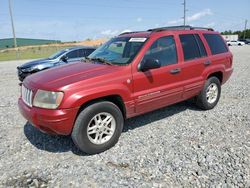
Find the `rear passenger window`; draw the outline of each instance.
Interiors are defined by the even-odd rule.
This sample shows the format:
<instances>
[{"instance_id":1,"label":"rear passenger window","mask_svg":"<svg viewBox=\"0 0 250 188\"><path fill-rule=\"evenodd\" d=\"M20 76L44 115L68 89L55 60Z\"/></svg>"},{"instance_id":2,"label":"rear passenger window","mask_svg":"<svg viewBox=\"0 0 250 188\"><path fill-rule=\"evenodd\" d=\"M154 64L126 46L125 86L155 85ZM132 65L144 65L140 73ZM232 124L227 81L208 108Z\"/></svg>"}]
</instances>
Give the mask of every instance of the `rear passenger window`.
<instances>
[{"instance_id":1,"label":"rear passenger window","mask_svg":"<svg viewBox=\"0 0 250 188\"><path fill-rule=\"evenodd\" d=\"M203 43L198 34L195 34L195 37L199 47L200 51L200 55L203 57L207 56L207 53Z\"/></svg>"},{"instance_id":2,"label":"rear passenger window","mask_svg":"<svg viewBox=\"0 0 250 188\"><path fill-rule=\"evenodd\" d=\"M145 53L144 60L147 59L158 59L161 64L161 66L164 66L177 63L177 55L175 41L173 37L174 36L167 36L158 39L152 44L149 50Z\"/></svg>"},{"instance_id":3,"label":"rear passenger window","mask_svg":"<svg viewBox=\"0 0 250 188\"><path fill-rule=\"evenodd\" d=\"M184 59L185 61L194 59L199 58L201 57L200 50L195 38L196 37L192 34L183 34L179 36L180 38L180 39L182 46L184 55Z\"/></svg>"},{"instance_id":4,"label":"rear passenger window","mask_svg":"<svg viewBox=\"0 0 250 188\"><path fill-rule=\"evenodd\" d=\"M85 55L86 57L90 55L94 50L95 49L86 49L85 51Z\"/></svg>"},{"instance_id":5,"label":"rear passenger window","mask_svg":"<svg viewBox=\"0 0 250 188\"><path fill-rule=\"evenodd\" d=\"M213 55L227 52L228 50L222 38L222 37L217 34L203 34L210 48L211 52Z\"/></svg>"}]
</instances>

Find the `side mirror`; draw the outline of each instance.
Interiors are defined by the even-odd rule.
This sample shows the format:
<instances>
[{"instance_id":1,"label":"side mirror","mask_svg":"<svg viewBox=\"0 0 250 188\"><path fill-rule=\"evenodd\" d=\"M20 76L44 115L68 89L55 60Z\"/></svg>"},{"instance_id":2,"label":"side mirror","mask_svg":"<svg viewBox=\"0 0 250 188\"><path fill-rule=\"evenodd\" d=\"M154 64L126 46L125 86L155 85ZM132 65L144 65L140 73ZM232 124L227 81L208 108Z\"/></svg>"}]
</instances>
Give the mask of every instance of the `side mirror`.
<instances>
[{"instance_id":1,"label":"side mirror","mask_svg":"<svg viewBox=\"0 0 250 188\"><path fill-rule=\"evenodd\" d=\"M141 70L143 72L147 71L151 69L156 69L161 67L161 65L158 59L147 59L143 60L140 64L139 70Z\"/></svg>"},{"instance_id":2,"label":"side mirror","mask_svg":"<svg viewBox=\"0 0 250 188\"><path fill-rule=\"evenodd\" d=\"M63 62L67 62L68 58L65 54L64 56L61 57L61 59Z\"/></svg>"}]
</instances>

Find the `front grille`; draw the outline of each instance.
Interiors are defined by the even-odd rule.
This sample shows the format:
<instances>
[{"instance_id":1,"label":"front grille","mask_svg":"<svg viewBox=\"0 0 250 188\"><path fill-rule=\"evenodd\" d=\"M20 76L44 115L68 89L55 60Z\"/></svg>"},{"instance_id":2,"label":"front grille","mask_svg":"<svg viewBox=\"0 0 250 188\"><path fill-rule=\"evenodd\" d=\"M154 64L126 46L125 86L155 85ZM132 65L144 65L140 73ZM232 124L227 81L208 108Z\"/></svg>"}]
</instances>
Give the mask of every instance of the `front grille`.
<instances>
[{"instance_id":1,"label":"front grille","mask_svg":"<svg viewBox=\"0 0 250 188\"><path fill-rule=\"evenodd\" d=\"M24 102L26 104L31 107L32 107L32 98L33 94L32 90L31 90L27 88L23 85L22 86L22 99Z\"/></svg>"}]
</instances>

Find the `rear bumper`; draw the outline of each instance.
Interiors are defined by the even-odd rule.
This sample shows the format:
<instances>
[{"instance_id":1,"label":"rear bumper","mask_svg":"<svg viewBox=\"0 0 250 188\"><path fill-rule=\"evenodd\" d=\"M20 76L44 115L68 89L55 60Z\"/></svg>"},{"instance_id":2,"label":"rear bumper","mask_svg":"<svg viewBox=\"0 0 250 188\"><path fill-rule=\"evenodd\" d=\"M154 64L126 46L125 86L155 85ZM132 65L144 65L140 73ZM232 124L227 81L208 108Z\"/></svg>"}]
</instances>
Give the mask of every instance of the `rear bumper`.
<instances>
[{"instance_id":1,"label":"rear bumper","mask_svg":"<svg viewBox=\"0 0 250 188\"><path fill-rule=\"evenodd\" d=\"M233 72L233 68L228 68L230 69L226 69L223 75L223 79L222 84L226 83L226 82L230 77Z\"/></svg>"},{"instance_id":2,"label":"rear bumper","mask_svg":"<svg viewBox=\"0 0 250 188\"><path fill-rule=\"evenodd\" d=\"M34 107L30 108L23 102L21 98L19 98L18 103L20 113L22 114L24 118L28 120L32 125L44 132L51 134L67 135L71 134L71 133L77 113L79 108L65 109L57 110L51 110L38 108Z\"/></svg>"}]
</instances>

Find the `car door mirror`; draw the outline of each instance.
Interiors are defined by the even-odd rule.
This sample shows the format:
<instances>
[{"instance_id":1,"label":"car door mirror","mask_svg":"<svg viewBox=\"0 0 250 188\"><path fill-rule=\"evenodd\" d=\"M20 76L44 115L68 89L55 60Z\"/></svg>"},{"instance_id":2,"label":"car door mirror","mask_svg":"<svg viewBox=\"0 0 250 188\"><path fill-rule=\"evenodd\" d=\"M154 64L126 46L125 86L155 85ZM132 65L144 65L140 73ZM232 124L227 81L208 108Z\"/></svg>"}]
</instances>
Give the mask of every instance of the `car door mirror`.
<instances>
[{"instance_id":1,"label":"car door mirror","mask_svg":"<svg viewBox=\"0 0 250 188\"><path fill-rule=\"evenodd\" d=\"M61 59L63 62L67 62L68 58L65 54L64 56L61 57Z\"/></svg>"},{"instance_id":2,"label":"car door mirror","mask_svg":"<svg viewBox=\"0 0 250 188\"><path fill-rule=\"evenodd\" d=\"M154 59L150 58L151 59L146 59L141 62L139 69L143 72L147 71L151 69L156 69L161 67L161 65L158 59Z\"/></svg>"}]
</instances>

